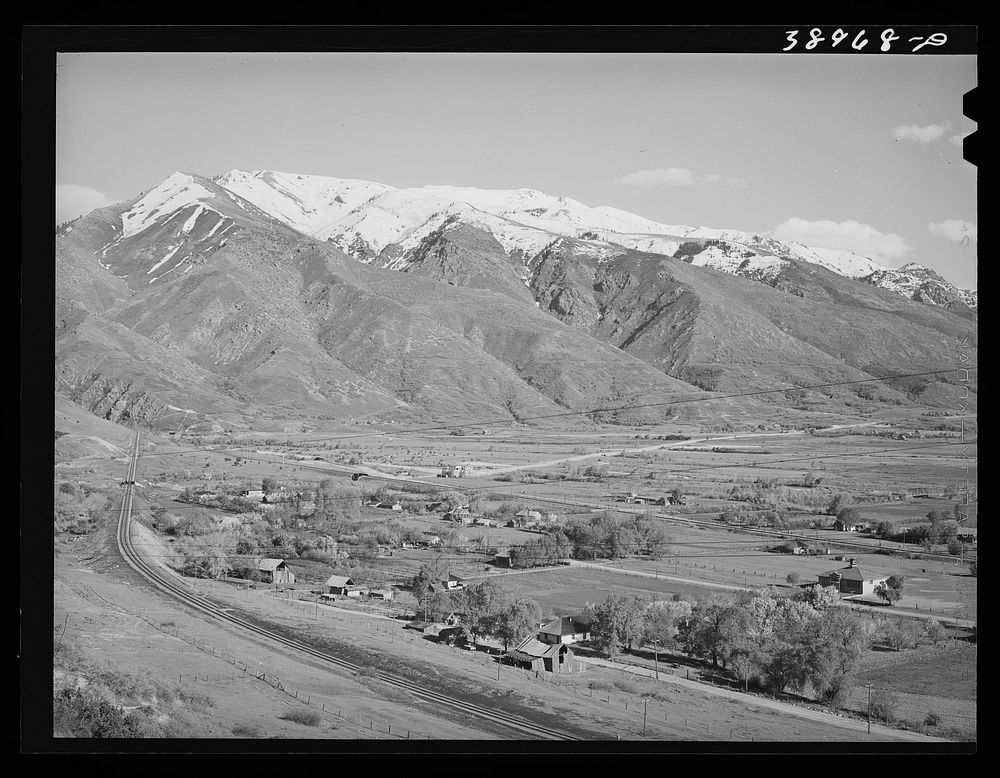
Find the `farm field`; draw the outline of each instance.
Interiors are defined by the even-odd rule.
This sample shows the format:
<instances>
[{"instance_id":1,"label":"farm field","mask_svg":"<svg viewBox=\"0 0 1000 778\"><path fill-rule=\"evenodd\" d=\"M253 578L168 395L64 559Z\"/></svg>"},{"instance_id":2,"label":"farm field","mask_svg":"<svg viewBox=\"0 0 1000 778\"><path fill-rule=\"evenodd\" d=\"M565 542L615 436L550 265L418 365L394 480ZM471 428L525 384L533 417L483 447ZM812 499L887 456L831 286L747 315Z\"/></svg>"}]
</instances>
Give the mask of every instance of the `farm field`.
<instances>
[{"instance_id":1,"label":"farm field","mask_svg":"<svg viewBox=\"0 0 1000 778\"><path fill-rule=\"evenodd\" d=\"M895 717L913 728L965 740L975 740L977 731L977 645L957 640L947 640L937 646L925 646L901 653L889 652L871 655L863 665L847 703L849 708L863 714L867 708L868 683L875 688L890 689L899 696ZM928 713L938 716L938 723L932 726L923 726Z\"/></svg>"},{"instance_id":2,"label":"farm field","mask_svg":"<svg viewBox=\"0 0 1000 778\"><path fill-rule=\"evenodd\" d=\"M954 461L947 447L908 452L908 446L941 445L942 440L896 440L864 436L816 437L797 429L709 433L688 426L657 429L553 431L522 428L480 436L412 435L396 430L372 437L322 441L317 433L246 435L219 440L145 439L135 517L146 523L156 504L179 516L207 513L215 522L234 513L175 501L184 489L233 490L258 487L265 477L311 489L332 478L344 499L357 499L356 519L364 526L393 525L422 536L451 533L453 545L438 549L396 548L361 562L362 579L402 585L428 563L473 582L490 579L506 591L535 599L545 617L578 612L612 592L635 594L645 599L689 598L762 585L792 592L785 576L797 572L803 585L847 563L834 556L853 557L866 574L904 576L905 587L898 609L937 618L976 617L977 582L960 559L914 559L878 551L878 540L804 526L786 530L831 553L813 556L766 551L783 542L781 533L756 534L715 521L725 508L760 509L732 495L767 480L790 517L822 518L830 497L844 491L869 520L908 521L954 505L953 496L943 497ZM187 579L199 592L376 665L383 656L392 668L410 668L445 685L530 708L536 706L593 739L620 732L622 739L642 738L638 708L645 692L655 713L646 738L666 740L852 740L856 733L693 691L621 684L622 673L593 666L586 673L547 684L515 673L497 686L495 665L485 656L410 637L398 623L350 603L337 610L291 600L301 592L322 586L331 571L355 562L304 556L286 558L298 590L277 599L264 589L248 590L206 579ZM379 486L419 505L458 491L486 512L507 504L541 511L549 517L589 516L599 509L655 516L668 537L669 551L660 559L589 560L548 569L509 571L486 564L491 555L479 547L517 546L538 538L538 533L510 527L487 528L444 521L439 512L391 511L359 506ZM360 715L398 725L419 721L429 737L482 737L482 732L457 729L427 709L418 714L372 675L322 682L273 652L274 674L294 679L309 696L356 707ZM944 661L944 653L914 659L903 651L900 669L871 668L873 682L889 684L905 697L906 720L915 720L917 708L933 708L952 729L940 731L952 740L974 735L975 729L956 723L974 718L975 662L967 663L956 692L911 681ZM135 622L74 635L82 650L109 656L107 635L135 632L154 655L148 667L165 678L172 677L170 646L155 654L164 634ZM63 460L56 468L57 480L81 481L115 490L125 466L124 456L90 457ZM210 691L219 709L270 710L275 699L267 689L228 691L222 671ZM246 725L270 737L350 737L350 725L321 731L267 714ZM65 569L78 588L58 588L55 605L59 613L88 612L96 620L99 600L86 601L84 565ZM203 635L207 642L237 639L164 607L164 619ZM618 502L622 494L663 495L680 488L684 504L658 507ZM479 477L437 478L441 464L479 463ZM184 666L199 667L206 656L181 641ZM240 723L217 715L216 736L226 737ZM658 435L718 436L714 442L656 439ZM125 640L113 658L127 667L131 661ZM141 602L106 590L101 596L116 602ZM309 539L325 530L305 527L292 531ZM818 477L815 486L802 486L807 471ZM497 478L482 477L485 466L496 468ZM368 472L368 477L352 482L350 472ZM396 481L378 474L409 473ZM161 537L164 557L173 543ZM76 538L76 551L93 538ZM712 522L701 526L684 522L688 519Z\"/></svg>"},{"instance_id":3,"label":"farm field","mask_svg":"<svg viewBox=\"0 0 1000 778\"><path fill-rule=\"evenodd\" d=\"M175 719L192 728L181 736L222 738L243 736L297 738L392 739L388 732L405 733L411 738L488 739L496 735L436 716L378 680L378 667L398 671L405 663L448 689L459 683L464 693L494 699L499 705L547 711L544 715L599 739L694 740L781 740L790 733L803 740L851 742L860 739L858 733L771 711L753 717L754 703L724 700L688 689L661 689L647 702L647 729L643 736L641 694L650 684L623 684L620 673L593 668L586 673L547 682L504 667L500 683L495 680L495 666L485 654L466 652L409 636L397 622L322 608L315 619L312 606L288 602L263 591L242 592L217 582L192 582L201 593L222 600L323 645L338 646L353 658L368 657L373 671L351 677L285 655L275 649L194 616L112 575L119 563L85 539L56 549L56 617L67 617L62 639L89 661L136 679L137 687L170 684L199 701L198 714L176 712ZM225 660L195 646L206 645L256 666L281 681L286 693L240 674ZM289 717L293 711L315 711L320 705L340 715L323 715L320 724L301 724ZM170 634L172 630L193 640L193 644ZM72 680L59 673L56 684ZM895 739L889 733L875 739Z\"/></svg>"}]
</instances>

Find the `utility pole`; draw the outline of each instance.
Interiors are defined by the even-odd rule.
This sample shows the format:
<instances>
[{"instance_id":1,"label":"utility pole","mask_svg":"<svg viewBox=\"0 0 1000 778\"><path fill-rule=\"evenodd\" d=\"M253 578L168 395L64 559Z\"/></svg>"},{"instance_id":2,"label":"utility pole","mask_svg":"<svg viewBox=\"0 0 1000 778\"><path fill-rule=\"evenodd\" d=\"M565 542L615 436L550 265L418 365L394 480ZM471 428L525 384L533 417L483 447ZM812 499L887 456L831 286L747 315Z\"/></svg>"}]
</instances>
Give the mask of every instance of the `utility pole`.
<instances>
[{"instance_id":1,"label":"utility pole","mask_svg":"<svg viewBox=\"0 0 1000 778\"><path fill-rule=\"evenodd\" d=\"M645 737L646 733L646 729L647 707L648 699L644 697L644 708L643 727L642 736Z\"/></svg>"},{"instance_id":2,"label":"utility pole","mask_svg":"<svg viewBox=\"0 0 1000 778\"><path fill-rule=\"evenodd\" d=\"M871 732L871 695L872 683L867 684L868 692L867 723L868 721L867 728L868 734L872 733Z\"/></svg>"},{"instance_id":3,"label":"utility pole","mask_svg":"<svg viewBox=\"0 0 1000 778\"><path fill-rule=\"evenodd\" d=\"M654 667L655 677L658 681L658 639L654 641Z\"/></svg>"}]
</instances>

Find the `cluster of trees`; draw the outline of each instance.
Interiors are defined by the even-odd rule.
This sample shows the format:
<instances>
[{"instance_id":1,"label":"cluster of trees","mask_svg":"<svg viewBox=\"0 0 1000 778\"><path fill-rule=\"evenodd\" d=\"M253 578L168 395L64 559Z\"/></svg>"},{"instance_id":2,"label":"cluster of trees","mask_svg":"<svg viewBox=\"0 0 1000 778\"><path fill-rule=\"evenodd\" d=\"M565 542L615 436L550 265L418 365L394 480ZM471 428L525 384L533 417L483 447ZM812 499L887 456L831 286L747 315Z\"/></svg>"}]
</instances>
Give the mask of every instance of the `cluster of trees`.
<instances>
[{"instance_id":1,"label":"cluster of trees","mask_svg":"<svg viewBox=\"0 0 1000 778\"><path fill-rule=\"evenodd\" d=\"M810 687L818 698L833 703L841 700L859 660L874 638L872 623L847 610L830 607L832 596L828 593L804 590L801 595L788 598L779 596L772 590L765 589L739 593L732 601L716 597L698 603L682 636L684 646L690 653L710 659L714 667L721 667L748 684L752 681L774 693L781 693L791 688L801 692Z\"/></svg>"},{"instance_id":2,"label":"cluster of trees","mask_svg":"<svg viewBox=\"0 0 1000 778\"><path fill-rule=\"evenodd\" d=\"M577 519L567 522L562 531L571 548L571 555L576 559L620 558L633 554L648 554L657 560L669 552L669 540L664 533L661 525L652 513L620 515L614 511L605 511L586 519Z\"/></svg>"},{"instance_id":3,"label":"cluster of trees","mask_svg":"<svg viewBox=\"0 0 1000 778\"><path fill-rule=\"evenodd\" d=\"M585 614L591 623L591 637L596 649L610 656L647 644L653 644L663 647L673 646L681 624L692 616L692 604L678 597L668 601L647 601L637 596L621 594L612 594L600 604L588 604Z\"/></svg>"},{"instance_id":4,"label":"cluster of trees","mask_svg":"<svg viewBox=\"0 0 1000 778\"><path fill-rule=\"evenodd\" d=\"M427 619L434 620L443 618L453 612L461 614L461 622L455 633L475 642L482 637L493 637L501 642L505 651L535 632L542 616L539 607L532 599L522 596L511 596L489 580L456 592L432 591L430 584L441 580L445 575L439 566L430 564L422 566L411 583L411 590L417 604L417 612Z\"/></svg>"},{"instance_id":5,"label":"cluster of trees","mask_svg":"<svg viewBox=\"0 0 1000 778\"><path fill-rule=\"evenodd\" d=\"M54 496L54 529L56 533L67 532L79 533L88 531L98 522L106 518L112 501L106 493L88 486L70 482L62 482L56 486Z\"/></svg>"},{"instance_id":6,"label":"cluster of trees","mask_svg":"<svg viewBox=\"0 0 1000 778\"><path fill-rule=\"evenodd\" d=\"M259 501L251 500L238 495L221 492L199 499L195 497L190 488L186 488L180 497L181 501L198 503L209 507L232 512L247 512L258 508Z\"/></svg>"},{"instance_id":7,"label":"cluster of trees","mask_svg":"<svg viewBox=\"0 0 1000 778\"><path fill-rule=\"evenodd\" d=\"M722 522L732 525L772 527L784 528L786 524L784 517L780 511L774 510L758 510L740 511L728 507L719 517Z\"/></svg>"},{"instance_id":8,"label":"cluster of trees","mask_svg":"<svg viewBox=\"0 0 1000 778\"><path fill-rule=\"evenodd\" d=\"M773 589L748 590L731 597L718 595L689 601L676 597L670 601L645 601L636 596L613 594L602 603L588 606L587 614L592 620L591 630L595 647L610 655L642 646L680 649L711 662L712 666L749 686L751 682L774 693L809 690L819 699L832 704L841 702L864 651L878 638L888 643L915 641L911 623L888 620L881 626L846 609L831 607L840 600L836 589L814 587L784 598Z\"/></svg>"},{"instance_id":9,"label":"cluster of trees","mask_svg":"<svg viewBox=\"0 0 1000 778\"><path fill-rule=\"evenodd\" d=\"M517 568L523 568L556 564L560 560L567 558L573 554L573 543L561 529L554 532L543 535L536 539L510 549L511 566Z\"/></svg>"}]
</instances>

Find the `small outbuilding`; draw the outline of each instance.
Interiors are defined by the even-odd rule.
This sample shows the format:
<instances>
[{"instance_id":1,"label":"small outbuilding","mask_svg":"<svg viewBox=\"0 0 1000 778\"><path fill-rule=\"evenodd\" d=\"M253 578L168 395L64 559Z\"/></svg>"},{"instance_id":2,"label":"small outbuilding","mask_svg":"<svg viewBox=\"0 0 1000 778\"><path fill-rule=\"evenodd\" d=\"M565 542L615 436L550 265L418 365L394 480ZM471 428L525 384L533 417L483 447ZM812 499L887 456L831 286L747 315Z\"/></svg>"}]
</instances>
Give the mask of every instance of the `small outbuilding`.
<instances>
[{"instance_id":1,"label":"small outbuilding","mask_svg":"<svg viewBox=\"0 0 1000 778\"><path fill-rule=\"evenodd\" d=\"M512 565L511 555L509 550L500 550L492 557L492 563L497 566L502 567L510 568Z\"/></svg>"}]
</instances>

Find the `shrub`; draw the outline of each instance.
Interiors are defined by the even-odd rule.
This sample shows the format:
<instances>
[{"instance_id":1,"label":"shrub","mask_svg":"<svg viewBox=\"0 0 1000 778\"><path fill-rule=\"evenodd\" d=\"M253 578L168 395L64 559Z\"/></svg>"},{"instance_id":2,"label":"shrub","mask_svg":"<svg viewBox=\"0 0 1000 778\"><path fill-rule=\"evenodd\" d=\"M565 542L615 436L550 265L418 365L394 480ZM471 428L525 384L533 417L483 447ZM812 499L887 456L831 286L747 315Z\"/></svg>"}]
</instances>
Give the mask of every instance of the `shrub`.
<instances>
[{"instance_id":1,"label":"shrub","mask_svg":"<svg viewBox=\"0 0 1000 778\"><path fill-rule=\"evenodd\" d=\"M613 683L614 687L626 693L636 694L641 691L640 687L635 683L627 680L616 679Z\"/></svg>"},{"instance_id":2,"label":"shrub","mask_svg":"<svg viewBox=\"0 0 1000 778\"><path fill-rule=\"evenodd\" d=\"M308 726L318 726L322 719L319 713L310 710L297 709L288 712L279 718Z\"/></svg>"},{"instance_id":3,"label":"shrub","mask_svg":"<svg viewBox=\"0 0 1000 778\"><path fill-rule=\"evenodd\" d=\"M896 711L899 704L899 694L889 689L879 688L874 688L871 693L871 697L870 708L871 714L875 719L887 722L892 722L895 718Z\"/></svg>"},{"instance_id":4,"label":"shrub","mask_svg":"<svg viewBox=\"0 0 1000 778\"><path fill-rule=\"evenodd\" d=\"M55 731L75 737L94 738L125 738L142 737L144 733L139 719L135 716L127 714L119 708L88 689L63 689L53 701L53 721Z\"/></svg>"},{"instance_id":5,"label":"shrub","mask_svg":"<svg viewBox=\"0 0 1000 778\"><path fill-rule=\"evenodd\" d=\"M890 619L881 623L877 630L876 639L893 649L912 648L916 646L923 629L915 623L907 619L905 620Z\"/></svg>"},{"instance_id":6,"label":"shrub","mask_svg":"<svg viewBox=\"0 0 1000 778\"><path fill-rule=\"evenodd\" d=\"M252 738L259 738L263 735L261 731L257 726L240 724L232 728L231 732L235 737Z\"/></svg>"},{"instance_id":7,"label":"shrub","mask_svg":"<svg viewBox=\"0 0 1000 778\"><path fill-rule=\"evenodd\" d=\"M927 726L937 727L940 723L940 715L933 711L929 711L926 715L923 722Z\"/></svg>"}]
</instances>

